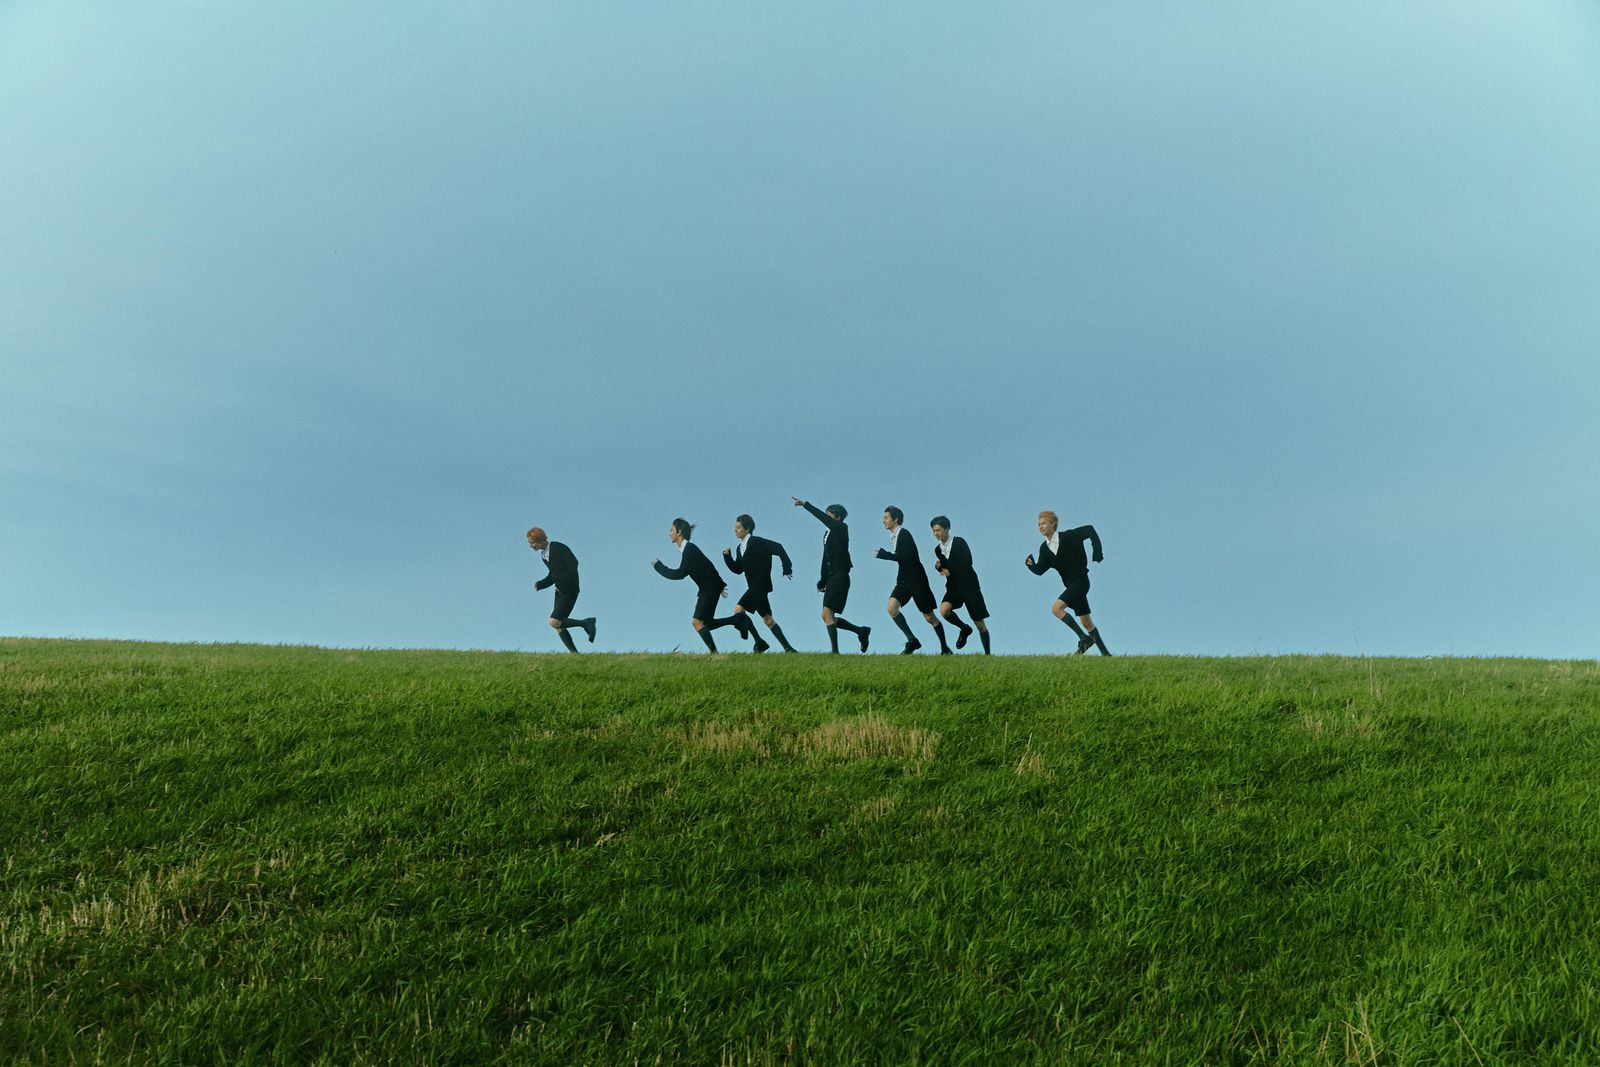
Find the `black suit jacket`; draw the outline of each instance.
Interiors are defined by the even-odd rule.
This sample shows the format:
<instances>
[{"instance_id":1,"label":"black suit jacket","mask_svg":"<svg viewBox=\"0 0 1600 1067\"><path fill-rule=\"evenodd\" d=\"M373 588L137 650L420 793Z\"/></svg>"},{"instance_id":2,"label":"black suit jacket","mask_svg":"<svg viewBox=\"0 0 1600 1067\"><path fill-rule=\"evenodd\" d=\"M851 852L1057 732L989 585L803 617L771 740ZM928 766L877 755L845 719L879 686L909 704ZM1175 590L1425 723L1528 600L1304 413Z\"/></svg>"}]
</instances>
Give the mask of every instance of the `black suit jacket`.
<instances>
[{"instance_id":1,"label":"black suit jacket","mask_svg":"<svg viewBox=\"0 0 1600 1067\"><path fill-rule=\"evenodd\" d=\"M835 574L848 574L852 567L849 549L849 531L846 522L834 518L808 502L804 502L803 507L826 526L828 530L825 540L819 581L824 584Z\"/></svg>"},{"instance_id":2,"label":"black suit jacket","mask_svg":"<svg viewBox=\"0 0 1600 1067\"><path fill-rule=\"evenodd\" d=\"M732 573L745 575L748 588L754 592L769 593L774 589L771 573L773 556L782 560L782 572L785 577L792 577L793 569L792 562L783 546L779 543L759 536L752 535L746 538L742 556L737 547L731 555L723 557Z\"/></svg>"},{"instance_id":3,"label":"black suit jacket","mask_svg":"<svg viewBox=\"0 0 1600 1067\"><path fill-rule=\"evenodd\" d=\"M1047 541L1042 543L1035 564L1029 568L1035 575L1042 575L1053 568L1058 572L1064 585L1087 574L1088 562L1083 545L1085 538L1093 543L1093 562L1101 562L1103 558L1101 542L1093 526L1086 525L1070 530L1058 532L1059 553L1051 553Z\"/></svg>"},{"instance_id":4,"label":"black suit jacket","mask_svg":"<svg viewBox=\"0 0 1600 1067\"><path fill-rule=\"evenodd\" d=\"M947 553L946 547L936 541L934 551L936 562L948 572L947 583L952 591L969 595L979 590L980 584L973 565L971 552L963 537L951 536Z\"/></svg>"},{"instance_id":5,"label":"black suit jacket","mask_svg":"<svg viewBox=\"0 0 1600 1067\"><path fill-rule=\"evenodd\" d=\"M548 545L547 576L535 584L535 589L542 590L554 584L559 592L575 594L579 592L578 561L570 549L563 543L551 541Z\"/></svg>"},{"instance_id":6,"label":"black suit jacket","mask_svg":"<svg viewBox=\"0 0 1600 1067\"><path fill-rule=\"evenodd\" d=\"M692 578L701 592L720 592L726 585L713 563L700 549L691 542L686 542L683 546L681 566L677 568L669 568L658 560L654 563L655 570L663 576L678 581L686 577Z\"/></svg>"},{"instance_id":7,"label":"black suit jacket","mask_svg":"<svg viewBox=\"0 0 1600 1067\"><path fill-rule=\"evenodd\" d=\"M912 588L929 585L926 572L920 561L920 557L910 532L901 527L896 536L894 553L884 549L877 549L876 558L896 561L898 566L897 583Z\"/></svg>"}]
</instances>

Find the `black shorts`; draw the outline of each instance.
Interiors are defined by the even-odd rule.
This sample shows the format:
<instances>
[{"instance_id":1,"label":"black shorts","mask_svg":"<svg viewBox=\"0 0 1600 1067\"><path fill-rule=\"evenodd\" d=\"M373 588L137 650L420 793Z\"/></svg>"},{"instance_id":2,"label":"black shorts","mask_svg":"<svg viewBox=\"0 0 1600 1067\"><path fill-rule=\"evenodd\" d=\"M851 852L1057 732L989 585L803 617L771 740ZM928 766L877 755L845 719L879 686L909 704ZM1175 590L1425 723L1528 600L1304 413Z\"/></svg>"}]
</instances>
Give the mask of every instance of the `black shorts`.
<instances>
[{"instance_id":1,"label":"black shorts","mask_svg":"<svg viewBox=\"0 0 1600 1067\"><path fill-rule=\"evenodd\" d=\"M925 582L919 586L908 586L897 584L891 592L890 597L903 605L913 602L918 610L925 614L933 612L937 606L931 587Z\"/></svg>"},{"instance_id":2,"label":"black shorts","mask_svg":"<svg viewBox=\"0 0 1600 1067\"><path fill-rule=\"evenodd\" d=\"M831 575L828 579L823 589L823 607L834 613L842 612L845 608L850 588L850 576L848 572Z\"/></svg>"},{"instance_id":3,"label":"black shorts","mask_svg":"<svg viewBox=\"0 0 1600 1067\"><path fill-rule=\"evenodd\" d=\"M764 618L772 614L770 603L770 594L750 589L740 597L737 603L747 613L756 615Z\"/></svg>"},{"instance_id":4,"label":"black shorts","mask_svg":"<svg viewBox=\"0 0 1600 1067\"><path fill-rule=\"evenodd\" d=\"M558 588L555 594L554 601L549 617L559 621L566 621L574 609L578 595L577 591L562 590Z\"/></svg>"},{"instance_id":5,"label":"black shorts","mask_svg":"<svg viewBox=\"0 0 1600 1067\"><path fill-rule=\"evenodd\" d=\"M1057 599L1063 603L1077 615L1082 616L1092 614L1087 597L1090 586L1089 578L1085 575L1069 582Z\"/></svg>"},{"instance_id":6,"label":"black shorts","mask_svg":"<svg viewBox=\"0 0 1600 1067\"><path fill-rule=\"evenodd\" d=\"M707 590L700 591L697 597L693 618L702 622L711 622L715 617L715 610L725 586L720 586Z\"/></svg>"},{"instance_id":7,"label":"black shorts","mask_svg":"<svg viewBox=\"0 0 1600 1067\"><path fill-rule=\"evenodd\" d=\"M947 585L943 602L949 604L953 611L966 606L972 620L981 620L989 617L981 588L976 588L969 594L965 594Z\"/></svg>"}]
</instances>

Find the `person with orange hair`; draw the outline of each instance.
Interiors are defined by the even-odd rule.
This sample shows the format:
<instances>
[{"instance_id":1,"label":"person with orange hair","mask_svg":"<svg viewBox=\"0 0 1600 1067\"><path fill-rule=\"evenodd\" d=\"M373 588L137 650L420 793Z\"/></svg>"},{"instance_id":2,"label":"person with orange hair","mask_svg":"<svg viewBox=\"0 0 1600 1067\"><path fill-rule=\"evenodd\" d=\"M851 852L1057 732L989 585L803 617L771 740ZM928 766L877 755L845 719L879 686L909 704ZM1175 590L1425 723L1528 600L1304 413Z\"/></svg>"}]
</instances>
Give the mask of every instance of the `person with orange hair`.
<instances>
[{"instance_id":1,"label":"person with orange hair","mask_svg":"<svg viewBox=\"0 0 1600 1067\"><path fill-rule=\"evenodd\" d=\"M1091 647L1097 647L1103 656L1110 654L1091 615L1087 594L1089 589L1088 560L1083 545L1084 540L1092 542L1094 563L1103 562L1101 539L1091 524L1064 531L1059 531L1059 518L1054 511L1039 512L1037 529L1044 538L1037 560L1031 553L1024 562L1031 572L1041 576L1054 569L1063 582L1064 588L1052 605L1052 613L1078 635L1079 640L1075 654L1082 655ZM1068 610L1078 616L1075 623Z\"/></svg>"},{"instance_id":2,"label":"person with orange hair","mask_svg":"<svg viewBox=\"0 0 1600 1067\"><path fill-rule=\"evenodd\" d=\"M568 631L570 627L577 627L585 631L589 642L594 643L597 619L593 617L576 620L570 618L579 593L578 562L573 552L563 543L550 541L542 528L535 526L526 531L529 547L538 553L548 568L548 575L534 584L534 590L539 591L554 585L556 593L548 624L556 630L569 652L576 653L577 649Z\"/></svg>"}]
</instances>

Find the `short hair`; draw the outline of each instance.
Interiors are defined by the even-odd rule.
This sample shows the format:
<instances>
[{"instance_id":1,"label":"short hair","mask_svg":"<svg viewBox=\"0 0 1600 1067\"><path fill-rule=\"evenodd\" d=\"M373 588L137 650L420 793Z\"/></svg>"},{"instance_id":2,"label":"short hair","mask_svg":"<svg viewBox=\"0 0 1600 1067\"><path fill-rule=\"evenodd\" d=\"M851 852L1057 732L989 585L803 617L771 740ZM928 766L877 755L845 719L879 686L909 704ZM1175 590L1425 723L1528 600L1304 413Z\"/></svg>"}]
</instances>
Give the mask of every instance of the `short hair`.
<instances>
[{"instance_id":1,"label":"short hair","mask_svg":"<svg viewBox=\"0 0 1600 1067\"><path fill-rule=\"evenodd\" d=\"M1040 512L1038 518L1043 519L1048 518L1052 524L1059 526L1059 518L1055 511L1045 510Z\"/></svg>"},{"instance_id":2,"label":"short hair","mask_svg":"<svg viewBox=\"0 0 1600 1067\"><path fill-rule=\"evenodd\" d=\"M891 505L884 509L885 513L889 515L896 524L903 524L903 512L900 508Z\"/></svg>"},{"instance_id":3,"label":"short hair","mask_svg":"<svg viewBox=\"0 0 1600 1067\"><path fill-rule=\"evenodd\" d=\"M747 533L753 533L755 529L755 520L749 514L741 514L736 517L736 522L744 528Z\"/></svg>"},{"instance_id":4,"label":"short hair","mask_svg":"<svg viewBox=\"0 0 1600 1067\"><path fill-rule=\"evenodd\" d=\"M939 515L930 520L930 527L935 526L941 526L947 530L951 529L951 523L947 516Z\"/></svg>"},{"instance_id":5,"label":"short hair","mask_svg":"<svg viewBox=\"0 0 1600 1067\"><path fill-rule=\"evenodd\" d=\"M533 526L527 532L528 539L538 539L542 540L547 539L547 535L543 529L537 526Z\"/></svg>"},{"instance_id":6,"label":"short hair","mask_svg":"<svg viewBox=\"0 0 1600 1067\"><path fill-rule=\"evenodd\" d=\"M837 504L832 504L825 509L826 513L833 514L841 521L847 518L848 513L843 505Z\"/></svg>"},{"instance_id":7,"label":"short hair","mask_svg":"<svg viewBox=\"0 0 1600 1067\"><path fill-rule=\"evenodd\" d=\"M686 519L680 517L673 520L672 526L678 530L683 539L689 540L695 527L694 524L690 524Z\"/></svg>"}]
</instances>

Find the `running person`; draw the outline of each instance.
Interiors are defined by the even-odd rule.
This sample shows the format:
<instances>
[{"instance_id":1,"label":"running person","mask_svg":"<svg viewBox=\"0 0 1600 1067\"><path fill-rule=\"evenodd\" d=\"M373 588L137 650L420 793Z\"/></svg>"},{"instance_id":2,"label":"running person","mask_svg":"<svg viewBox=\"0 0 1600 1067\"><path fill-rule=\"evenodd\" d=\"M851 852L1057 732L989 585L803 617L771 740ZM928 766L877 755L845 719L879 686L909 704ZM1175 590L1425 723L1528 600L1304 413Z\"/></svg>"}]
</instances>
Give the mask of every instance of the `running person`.
<instances>
[{"instance_id":1,"label":"running person","mask_svg":"<svg viewBox=\"0 0 1600 1067\"><path fill-rule=\"evenodd\" d=\"M1026 565L1035 575L1042 575L1053 569L1057 571L1064 585L1063 591L1052 605L1052 612L1080 637L1075 654L1081 655L1094 645L1105 657L1110 654L1091 616L1087 595L1089 589L1088 562L1083 545L1085 538L1093 544L1093 562L1103 562L1101 540L1091 524L1059 532L1059 519L1054 511L1041 511L1038 518L1038 530L1046 538L1040 549L1037 563L1033 555L1027 556ZM1076 623L1068 613L1069 609L1078 616Z\"/></svg>"},{"instance_id":2,"label":"running person","mask_svg":"<svg viewBox=\"0 0 1600 1067\"><path fill-rule=\"evenodd\" d=\"M681 517L673 520L669 533L669 540L681 549L682 555L680 566L676 569L668 568L657 558L653 564L656 571L664 577L675 580L691 577L699 590L691 623L711 653L718 652L711 631L722 626L733 625L739 628L742 636L746 636L745 626L749 624L735 617L715 619L714 612L718 599L726 596L726 585L713 563L690 539L694 526Z\"/></svg>"},{"instance_id":3,"label":"running person","mask_svg":"<svg viewBox=\"0 0 1600 1067\"><path fill-rule=\"evenodd\" d=\"M849 531L846 523L847 511L841 504L830 505L825 512L799 498L792 498L794 506L802 507L826 526L820 576L817 588L823 595L821 617L828 632L832 653L839 652L837 630L842 629L858 635L861 653L867 652L871 627L851 624L839 614L845 608L850 587L851 558L849 552Z\"/></svg>"},{"instance_id":4,"label":"running person","mask_svg":"<svg viewBox=\"0 0 1600 1067\"><path fill-rule=\"evenodd\" d=\"M984 620L989 616L979 581L974 569L970 550L963 537L951 537L949 519L941 515L932 519L930 524L936 543L934 549L935 569L946 578L947 584L940 610L941 615L960 630L955 649L964 647L974 627L978 630L985 655L991 654L990 636ZM968 608L973 623L970 628L954 611L964 606Z\"/></svg>"},{"instance_id":5,"label":"running person","mask_svg":"<svg viewBox=\"0 0 1600 1067\"><path fill-rule=\"evenodd\" d=\"M788 653L796 652L776 622L770 604L770 595L773 589L771 570L774 555L781 560L783 577L793 579L793 564L781 543L754 535L755 521L749 514L740 514L735 521L734 532L738 542L736 550L723 549L724 563L734 574L745 574L747 589L735 606L735 614L759 616ZM752 623L750 629L755 638L754 653L766 652L770 645L757 634Z\"/></svg>"},{"instance_id":6,"label":"running person","mask_svg":"<svg viewBox=\"0 0 1600 1067\"><path fill-rule=\"evenodd\" d=\"M911 535L903 527L903 511L892 505L884 510L883 527L889 531L892 550L878 549L876 558L897 562L898 567L896 583L890 594L887 606L888 613L906 636L907 642L901 654L913 654L922 647L901 614L901 606L912 601L934 629L941 647L941 655L952 654L943 627L935 614L937 603Z\"/></svg>"},{"instance_id":7,"label":"running person","mask_svg":"<svg viewBox=\"0 0 1600 1067\"><path fill-rule=\"evenodd\" d=\"M559 542L551 542L542 528L535 526L526 531L529 547L537 552L548 568L548 575L534 584L534 590L540 591L553 585L555 589L554 601L548 623L556 631L569 652L576 653L577 649L568 631L569 627L577 627L585 631L589 642L594 643L597 620L593 617L575 620L570 617L580 591L577 559L568 546Z\"/></svg>"}]
</instances>

